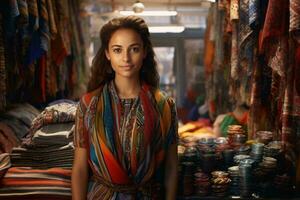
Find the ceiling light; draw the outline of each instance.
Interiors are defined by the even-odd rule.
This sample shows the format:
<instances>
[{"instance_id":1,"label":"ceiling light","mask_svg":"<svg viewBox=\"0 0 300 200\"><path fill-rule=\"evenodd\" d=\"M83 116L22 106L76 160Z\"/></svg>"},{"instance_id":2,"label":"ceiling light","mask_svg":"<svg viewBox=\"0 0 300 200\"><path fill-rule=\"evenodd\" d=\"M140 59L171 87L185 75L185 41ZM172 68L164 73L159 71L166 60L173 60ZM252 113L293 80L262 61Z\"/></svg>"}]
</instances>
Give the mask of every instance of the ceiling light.
<instances>
[{"instance_id":1,"label":"ceiling light","mask_svg":"<svg viewBox=\"0 0 300 200\"><path fill-rule=\"evenodd\" d=\"M145 11L138 13L137 13L133 11L120 11L120 14L125 15L132 15L147 16L175 16L177 15L177 11Z\"/></svg>"},{"instance_id":2,"label":"ceiling light","mask_svg":"<svg viewBox=\"0 0 300 200\"><path fill-rule=\"evenodd\" d=\"M139 13L143 12L145 8L144 4L139 1L136 1L132 6L133 12L135 13Z\"/></svg>"},{"instance_id":3,"label":"ceiling light","mask_svg":"<svg viewBox=\"0 0 300 200\"><path fill-rule=\"evenodd\" d=\"M180 33L184 31L185 29L185 27L183 26L149 26L149 31L152 33Z\"/></svg>"}]
</instances>

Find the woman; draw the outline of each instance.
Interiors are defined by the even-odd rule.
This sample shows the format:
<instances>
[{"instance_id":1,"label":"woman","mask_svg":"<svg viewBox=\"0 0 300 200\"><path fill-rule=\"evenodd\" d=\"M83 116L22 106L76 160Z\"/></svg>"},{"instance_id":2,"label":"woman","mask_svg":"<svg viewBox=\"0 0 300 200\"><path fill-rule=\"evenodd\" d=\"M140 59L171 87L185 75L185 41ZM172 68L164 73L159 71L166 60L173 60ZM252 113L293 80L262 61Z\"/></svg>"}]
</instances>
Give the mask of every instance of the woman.
<instances>
[{"instance_id":1,"label":"woman","mask_svg":"<svg viewBox=\"0 0 300 200\"><path fill-rule=\"evenodd\" d=\"M227 137L227 132L229 124L230 125L242 125L242 127L247 134L247 127L249 111L249 107L246 103L242 103L237 105L233 111L226 114L222 114L217 117L213 125L213 131L215 136L218 137Z\"/></svg>"},{"instance_id":2,"label":"woman","mask_svg":"<svg viewBox=\"0 0 300 200\"><path fill-rule=\"evenodd\" d=\"M177 173L177 117L174 101L158 89L159 79L148 27L143 19L135 16L129 16L113 19L103 26L100 32L101 46L94 60L92 68L92 75L88 88L89 92L82 97L77 110L76 127L74 140L75 151L72 175L72 192L73 200L82 199L176 199Z\"/></svg>"}]
</instances>

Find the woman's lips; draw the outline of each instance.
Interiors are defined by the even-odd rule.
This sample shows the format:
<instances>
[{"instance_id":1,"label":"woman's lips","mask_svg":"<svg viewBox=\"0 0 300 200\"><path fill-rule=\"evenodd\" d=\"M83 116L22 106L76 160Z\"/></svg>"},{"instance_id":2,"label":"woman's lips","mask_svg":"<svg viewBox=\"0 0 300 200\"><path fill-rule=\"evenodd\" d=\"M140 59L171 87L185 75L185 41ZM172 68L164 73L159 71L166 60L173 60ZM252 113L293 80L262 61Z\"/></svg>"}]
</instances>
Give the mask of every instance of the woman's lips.
<instances>
[{"instance_id":1,"label":"woman's lips","mask_svg":"<svg viewBox=\"0 0 300 200\"><path fill-rule=\"evenodd\" d=\"M134 66L132 65L127 65L123 66L123 68L132 68Z\"/></svg>"}]
</instances>

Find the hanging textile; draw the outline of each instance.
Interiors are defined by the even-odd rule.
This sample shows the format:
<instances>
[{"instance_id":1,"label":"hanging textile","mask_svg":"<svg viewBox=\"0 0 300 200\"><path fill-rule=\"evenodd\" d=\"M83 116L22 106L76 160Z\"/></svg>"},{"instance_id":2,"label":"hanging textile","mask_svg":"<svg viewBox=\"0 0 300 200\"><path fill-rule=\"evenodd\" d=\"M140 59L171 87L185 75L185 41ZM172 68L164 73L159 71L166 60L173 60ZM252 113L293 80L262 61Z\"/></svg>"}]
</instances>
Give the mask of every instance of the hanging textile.
<instances>
[{"instance_id":1,"label":"hanging textile","mask_svg":"<svg viewBox=\"0 0 300 200\"><path fill-rule=\"evenodd\" d=\"M86 67L84 41L82 36L81 23L78 16L79 9L78 1L66 0L10 0L0 2L1 13L2 17L1 26L0 41L1 61L0 74L1 78L0 85L0 109L4 109L6 104L22 102L29 102L38 106L51 100L58 98L78 98L84 90L82 82L86 81L88 71ZM78 92L74 95L76 89L78 89L79 85L83 88Z\"/></svg>"},{"instance_id":2,"label":"hanging textile","mask_svg":"<svg viewBox=\"0 0 300 200\"><path fill-rule=\"evenodd\" d=\"M215 8L213 7L211 7L206 21L207 21L207 27L205 32L204 41L205 45L204 46L204 62L205 72L207 75L213 71L213 65L212 67L213 61L215 48L213 38L212 40L214 21L214 17L213 13Z\"/></svg>"},{"instance_id":3,"label":"hanging textile","mask_svg":"<svg viewBox=\"0 0 300 200\"><path fill-rule=\"evenodd\" d=\"M53 8L53 4L51 0L46 0L46 4L49 17L49 27L50 35L51 39L54 39L56 36L58 30L57 29L56 23L55 21Z\"/></svg>"},{"instance_id":4,"label":"hanging textile","mask_svg":"<svg viewBox=\"0 0 300 200\"><path fill-rule=\"evenodd\" d=\"M290 23L289 30L292 35L296 39L299 44L300 40L300 2L297 0L290 0Z\"/></svg>"},{"instance_id":5,"label":"hanging textile","mask_svg":"<svg viewBox=\"0 0 300 200\"><path fill-rule=\"evenodd\" d=\"M240 101L243 102L248 102L249 104L249 99L251 87L251 77L253 69L253 57L255 41L257 37L256 32L251 29L249 25L249 0L240 0L239 3L239 9L240 7L239 16L239 30L238 34L239 64L239 68L240 73L239 74L240 80L239 93Z\"/></svg>"},{"instance_id":6,"label":"hanging textile","mask_svg":"<svg viewBox=\"0 0 300 200\"><path fill-rule=\"evenodd\" d=\"M224 42L224 34L216 34L215 41L215 55L214 66L217 70L218 69L223 66L222 65L224 60L224 46L223 48ZM215 29L216 33L224 33L224 27L225 15L225 11L222 6L220 10L219 6L216 12L216 16Z\"/></svg>"},{"instance_id":7,"label":"hanging textile","mask_svg":"<svg viewBox=\"0 0 300 200\"><path fill-rule=\"evenodd\" d=\"M4 38L3 31L3 22L2 13L0 13L0 111L2 111L5 109L6 105L6 77L5 60Z\"/></svg>"},{"instance_id":8,"label":"hanging textile","mask_svg":"<svg viewBox=\"0 0 300 200\"><path fill-rule=\"evenodd\" d=\"M249 25L253 30L257 29L257 26L258 28L260 22L259 21L259 0L249 0Z\"/></svg>"},{"instance_id":9,"label":"hanging textile","mask_svg":"<svg viewBox=\"0 0 300 200\"><path fill-rule=\"evenodd\" d=\"M237 80L238 78L238 28L236 22L233 22L232 25L232 38L231 55L231 77L233 80Z\"/></svg>"},{"instance_id":10,"label":"hanging textile","mask_svg":"<svg viewBox=\"0 0 300 200\"><path fill-rule=\"evenodd\" d=\"M238 70L238 62L239 64L238 57L239 52L238 47L238 30L239 10L239 4L238 0L231 0L230 3L230 18L232 25L232 35L231 54L231 77L233 80L237 80L239 71Z\"/></svg>"},{"instance_id":11,"label":"hanging textile","mask_svg":"<svg viewBox=\"0 0 300 200\"><path fill-rule=\"evenodd\" d=\"M268 65L280 75L283 76L285 72L285 68L288 64L288 41L289 9L289 2L285 0L269 0L269 2L264 25L262 32L260 44L260 52L265 53L268 61Z\"/></svg>"},{"instance_id":12,"label":"hanging textile","mask_svg":"<svg viewBox=\"0 0 300 200\"><path fill-rule=\"evenodd\" d=\"M230 19L231 21L236 20L240 19L239 18L239 0L231 0L230 3Z\"/></svg>"}]
</instances>

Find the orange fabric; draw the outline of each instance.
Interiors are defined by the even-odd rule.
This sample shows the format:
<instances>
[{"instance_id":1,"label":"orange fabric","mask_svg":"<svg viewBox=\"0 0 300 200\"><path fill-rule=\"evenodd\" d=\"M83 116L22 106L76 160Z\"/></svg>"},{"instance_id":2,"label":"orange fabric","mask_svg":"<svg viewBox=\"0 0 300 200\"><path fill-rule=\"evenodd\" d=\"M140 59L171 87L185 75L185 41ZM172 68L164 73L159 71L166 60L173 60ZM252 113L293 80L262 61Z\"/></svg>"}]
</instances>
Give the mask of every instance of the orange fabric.
<instances>
[{"instance_id":1,"label":"orange fabric","mask_svg":"<svg viewBox=\"0 0 300 200\"><path fill-rule=\"evenodd\" d=\"M234 116L234 112L233 114L232 112L228 114L232 115L241 125L246 125L248 120L249 112L244 112L242 116L243 117L238 118L235 114Z\"/></svg>"},{"instance_id":2,"label":"orange fabric","mask_svg":"<svg viewBox=\"0 0 300 200\"><path fill-rule=\"evenodd\" d=\"M122 184L129 184L130 182L130 180L127 174L120 165L117 161L114 156L107 147L105 143L101 140L100 139L100 144L102 151L103 152L106 165L110 167L107 168L109 172L113 183Z\"/></svg>"},{"instance_id":3,"label":"orange fabric","mask_svg":"<svg viewBox=\"0 0 300 200\"><path fill-rule=\"evenodd\" d=\"M40 185L55 186L59 185L60 186L70 187L72 185L69 183L67 183L63 181L57 180L50 180L52 181L47 180L43 180L39 179L35 180L34 179L28 180L29 179L24 180L20 180L5 178L1 183L6 186L14 186L14 185L19 187L26 186Z\"/></svg>"},{"instance_id":4,"label":"orange fabric","mask_svg":"<svg viewBox=\"0 0 300 200\"><path fill-rule=\"evenodd\" d=\"M211 30L212 25L213 21L212 20L212 16L208 16L207 23L207 28L205 33L204 42L205 43L204 48L204 65L206 74L208 74L212 73L213 69L213 65L212 67L214 56L215 50L214 41L210 40Z\"/></svg>"}]
</instances>

